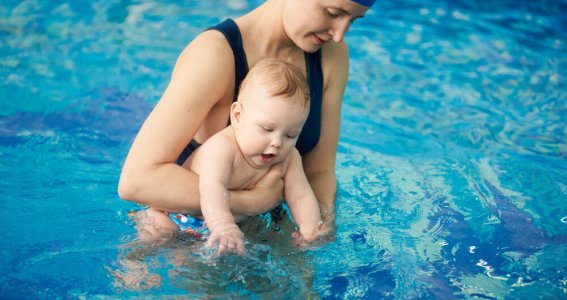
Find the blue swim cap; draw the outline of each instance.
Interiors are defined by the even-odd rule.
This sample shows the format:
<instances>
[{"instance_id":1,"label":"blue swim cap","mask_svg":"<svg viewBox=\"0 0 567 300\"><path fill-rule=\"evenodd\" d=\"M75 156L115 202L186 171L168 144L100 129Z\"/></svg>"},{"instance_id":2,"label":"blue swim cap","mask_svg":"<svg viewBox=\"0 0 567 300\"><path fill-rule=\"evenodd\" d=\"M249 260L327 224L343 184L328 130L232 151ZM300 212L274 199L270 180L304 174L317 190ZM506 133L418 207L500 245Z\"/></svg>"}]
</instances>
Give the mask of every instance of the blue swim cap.
<instances>
[{"instance_id":1,"label":"blue swim cap","mask_svg":"<svg viewBox=\"0 0 567 300\"><path fill-rule=\"evenodd\" d=\"M352 1L365 6L370 7L377 1L375 0L352 0Z\"/></svg>"}]
</instances>

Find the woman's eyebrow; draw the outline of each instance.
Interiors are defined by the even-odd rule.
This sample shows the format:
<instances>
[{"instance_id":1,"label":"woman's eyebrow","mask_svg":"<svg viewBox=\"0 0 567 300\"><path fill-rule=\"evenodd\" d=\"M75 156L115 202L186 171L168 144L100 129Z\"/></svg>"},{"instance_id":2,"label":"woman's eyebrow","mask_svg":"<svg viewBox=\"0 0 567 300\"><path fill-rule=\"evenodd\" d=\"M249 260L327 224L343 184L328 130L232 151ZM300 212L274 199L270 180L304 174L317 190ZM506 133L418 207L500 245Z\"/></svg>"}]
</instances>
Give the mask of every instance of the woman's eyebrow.
<instances>
[{"instance_id":1,"label":"woman's eyebrow","mask_svg":"<svg viewBox=\"0 0 567 300\"><path fill-rule=\"evenodd\" d=\"M342 8L338 7L334 7L332 8L336 9L342 13L350 16L353 16L350 12ZM354 16L356 18L361 18L365 16L363 13L362 15Z\"/></svg>"}]
</instances>

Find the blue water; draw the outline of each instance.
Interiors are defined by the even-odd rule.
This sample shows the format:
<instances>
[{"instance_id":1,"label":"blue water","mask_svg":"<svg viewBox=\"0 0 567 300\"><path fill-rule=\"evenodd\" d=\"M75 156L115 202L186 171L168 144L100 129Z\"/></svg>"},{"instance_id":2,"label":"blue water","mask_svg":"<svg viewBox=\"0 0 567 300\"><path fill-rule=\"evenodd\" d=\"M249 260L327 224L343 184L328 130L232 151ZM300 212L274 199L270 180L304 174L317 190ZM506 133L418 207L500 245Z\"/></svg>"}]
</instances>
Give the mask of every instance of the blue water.
<instances>
[{"instance_id":1,"label":"blue water","mask_svg":"<svg viewBox=\"0 0 567 300\"><path fill-rule=\"evenodd\" d=\"M567 3L563 0L427 1L415 0L379 1L366 17L356 23L347 36L351 54L350 76L342 109L343 120L336 172L339 182L336 240L306 249L296 247L289 242L289 221L276 225L257 218L245 226L248 253L242 257L230 255L217 258L201 244L183 236L161 245L138 244L134 225L126 213L137 205L119 200L115 191L121 166L137 130L162 93L178 54L199 31L228 17L236 17L262 1L67 1L7 1L0 2L0 298L186 297L289 298L392 299L477 298L492 299L567 298L567 88Z\"/></svg>"}]
</instances>

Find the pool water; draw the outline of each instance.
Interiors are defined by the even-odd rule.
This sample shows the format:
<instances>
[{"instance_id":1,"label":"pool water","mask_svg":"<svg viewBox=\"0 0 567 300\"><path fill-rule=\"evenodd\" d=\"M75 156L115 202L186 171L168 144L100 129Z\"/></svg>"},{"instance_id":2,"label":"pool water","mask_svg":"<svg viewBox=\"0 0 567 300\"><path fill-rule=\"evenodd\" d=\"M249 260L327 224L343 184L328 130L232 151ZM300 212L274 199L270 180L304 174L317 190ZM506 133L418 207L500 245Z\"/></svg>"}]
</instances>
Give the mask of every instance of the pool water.
<instances>
[{"instance_id":1,"label":"pool water","mask_svg":"<svg viewBox=\"0 0 567 300\"><path fill-rule=\"evenodd\" d=\"M203 29L259 5L262 1L110 1L7 1L0 2L0 246L0 298L9 298L227 297L260 299L303 298L430 299L477 298L492 299L567 298L567 64L567 2L563 0L428 1L408 0L378 1L366 17L356 22L346 37L351 53L350 77L343 103L341 135L336 172L339 184L336 239L307 248L297 248L289 239L291 227L286 218L277 224L261 217L245 224L247 253L243 256L231 255L216 257L199 242L181 235L163 244L140 244L128 212L138 206L118 199L116 191L121 166L137 130L165 88L173 65L182 48Z\"/></svg>"}]
</instances>

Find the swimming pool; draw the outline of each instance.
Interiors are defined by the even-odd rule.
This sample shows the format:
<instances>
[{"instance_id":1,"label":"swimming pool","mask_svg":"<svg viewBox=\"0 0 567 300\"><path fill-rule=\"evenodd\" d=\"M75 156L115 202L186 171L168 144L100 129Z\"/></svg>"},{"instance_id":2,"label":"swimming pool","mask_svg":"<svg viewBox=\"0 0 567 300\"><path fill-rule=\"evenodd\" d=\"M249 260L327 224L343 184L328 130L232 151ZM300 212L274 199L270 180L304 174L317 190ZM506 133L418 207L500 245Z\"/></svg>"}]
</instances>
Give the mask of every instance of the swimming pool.
<instances>
[{"instance_id":1,"label":"swimming pool","mask_svg":"<svg viewBox=\"0 0 567 300\"><path fill-rule=\"evenodd\" d=\"M135 231L126 213L137 206L117 198L116 187L121 165L136 132L166 86L175 59L187 42L204 28L253 8L262 1L70 1L64 4L47 1L6 1L0 3L0 167L1 217L0 294L1 298L195 297L232 295L239 298L421 298L487 298L491 299L560 298L567 297L567 99L566 94L567 46L567 2L562 0L430 1L379 1L366 17L358 21L347 36L352 57L350 79L344 100L342 129L336 170L339 183L336 241L308 249L298 249L289 244L285 223L278 233L273 225L255 221L247 229L247 254L242 257L230 255L216 258L200 244L182 237L164 245L137 245Z\"/></svg>"}]
</instances>

